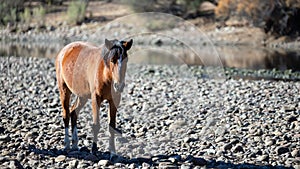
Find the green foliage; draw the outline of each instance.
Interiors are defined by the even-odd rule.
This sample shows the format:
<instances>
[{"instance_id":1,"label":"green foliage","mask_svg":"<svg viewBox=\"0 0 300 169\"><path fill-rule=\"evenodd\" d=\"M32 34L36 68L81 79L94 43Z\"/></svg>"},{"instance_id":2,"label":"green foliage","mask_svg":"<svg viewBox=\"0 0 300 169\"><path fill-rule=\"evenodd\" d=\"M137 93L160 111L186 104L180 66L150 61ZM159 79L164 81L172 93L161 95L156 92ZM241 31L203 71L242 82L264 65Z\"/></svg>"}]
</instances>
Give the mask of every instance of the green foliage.
<instances>
[{"instance_id":1,"label":"green foliage","mask_svg":"<svg viewBox=\"0 0 300 169\"><path fill-rule=\"evenodd\" d=\"M8 23L16 23L18 19L18 13L23 9L24 1L25 0L0 0L0 25L6 25Z\"/></svg>"},{"instance_id":2,"label":"green foliage","mask_svg":"<svg viewBox=\"0 0 300 169\"><path fill-rule=\"evenodd\" d=\"M44 24L45 20L46 11L44 7L40 6L41 7L34 8L33 11L33 15L36 20L37 18L37 20L40 24Z\"/></svg>"},{"instance_id":3,"label":"green foliage","mask_svg":"<svg viewBox=\"0 0 300 169\"><path fill-rule=\"evenodd\" d=\"M29 23L31 20L31 13L29 8L25 8L24 12L20 13L20 19L22 23Z\"/></svg>"},{"instance_id":4,"label":"green foliage","mask_svg":"<svg viewBox=\"0 0 300 169\"><path fill-rule=\"evenodd\" d=\"M4 23L13 23L17 21L17 19L16 8L14 8L10 9L10 12L6 15L5 15L3 19Z\"/></svg>"},{"instance_id":5,"label":"green foliage","mask_svg":"<svg viewBox=\"0 0 300 169\"><path fill-rule=\"evenodd\" d=\"M69 23L74 24L78 24L82 22L83 20L84 22L86 10L87 5L86 2L79 0L74 0L76 1L72 1L68 7L67 11L67 15Z\"/></svg>"}]
</instances>

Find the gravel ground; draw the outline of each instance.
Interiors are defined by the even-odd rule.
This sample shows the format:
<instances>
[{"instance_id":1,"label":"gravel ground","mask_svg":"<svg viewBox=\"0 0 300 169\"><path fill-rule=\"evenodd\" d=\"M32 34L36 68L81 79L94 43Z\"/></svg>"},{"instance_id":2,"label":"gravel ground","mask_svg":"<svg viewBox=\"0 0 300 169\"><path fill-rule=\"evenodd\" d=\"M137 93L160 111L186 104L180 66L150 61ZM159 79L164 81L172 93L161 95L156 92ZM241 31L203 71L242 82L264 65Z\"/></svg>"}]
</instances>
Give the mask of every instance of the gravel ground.
<instances>
[{"instance_id":1,"label":"gravel ground","mask_svg":"<svg viewBox=\"0 0 300 169\"><path fill-rule=\"evenodd\" d=\"M238 80L225 76L213 80L204 68L195 66L191 67L179 66L147 65L128 65L127 84L118 113L117 121L118 131L111 131L107 129L107 102L101 108L101 130L98 143L99 151L95 154L90 154L90 148L92 141L91 125L92 119L90 102L84 107L79 116L79 143L80 151L74 151L67 153L62 151L64 134L58 90L56 86L54 60L44 58L16 57L1 57L0 66L1 90L0 137L0 168L95 168L99 167L120 168L199 168L203 167L212 168L267 168L271 167L284 168L300 168L300 97L299 93L300 85L299 81ZM230 71L223 72L219 70L219 74L230 74ZM293 77L293 73L289 72L289 77Z\"/></svg>"}]
</instances>

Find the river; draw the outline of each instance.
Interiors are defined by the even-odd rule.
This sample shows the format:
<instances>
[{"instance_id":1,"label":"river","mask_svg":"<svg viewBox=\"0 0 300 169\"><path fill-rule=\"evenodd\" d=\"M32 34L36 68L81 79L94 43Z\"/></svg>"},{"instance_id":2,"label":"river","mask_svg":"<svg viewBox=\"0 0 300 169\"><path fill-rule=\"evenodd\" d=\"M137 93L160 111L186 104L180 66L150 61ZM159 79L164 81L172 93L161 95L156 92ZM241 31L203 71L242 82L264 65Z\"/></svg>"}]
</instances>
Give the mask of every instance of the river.
<instances>
[{"instance_id":1,"label":"river","mask_svg":"<svg viewBox=\"0 0 300 169\"><path fill-rule=\"evenodd\" d=\"M146 46L137 46L134 52L130 51L129 56L129 63L150 64L170 64L174 65L182 64L212 66L221 66L234 68L253 69L251 70L268 69L300 71L300 50L274 49L260 47L262 48L257 48L246 46L218 46L213 48L211 47L203 47L200 53L195 53L190 50L182 49L177 47L169 48L158 47L154 48L149 48ZM36 44L32 45L27 43L0 43L0 56L34 57L41 57L54 58L58 52L64 45L59 43L51 44Z\"/></svg>"}]
</instances>

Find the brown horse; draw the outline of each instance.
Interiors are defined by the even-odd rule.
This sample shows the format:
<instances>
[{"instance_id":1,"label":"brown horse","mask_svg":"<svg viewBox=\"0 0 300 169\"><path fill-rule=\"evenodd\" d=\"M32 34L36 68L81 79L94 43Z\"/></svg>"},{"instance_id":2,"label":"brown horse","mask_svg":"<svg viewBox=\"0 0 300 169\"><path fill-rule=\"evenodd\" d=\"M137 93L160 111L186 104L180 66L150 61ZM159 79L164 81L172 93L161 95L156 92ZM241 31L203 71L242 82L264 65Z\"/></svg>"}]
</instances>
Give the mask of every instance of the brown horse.
<instances>
[{"instance_id":1,"label":"brown horse","mask_svg":"<svg viewBox=\"0 0 300 169\"><path fill-rule=\"evenodd\" d=\"M62 115L65 127L65 139L64 137L65 150L70 150L70 142L68 133L70 117L71 117L72 137L72 149L78 149L78 145L77 126L76 126L78 114L80 110L85 104L90 97L92 101L93 123L92 129L94 138L93 139L92 152L97 151L97 135L100 129L99 112L100 105L105 98L109 103L109 125L114 128L116 127L116 114L118 105L119 105L121 94L125 85L125 74L127 66L127 51L132 47L133 40L128 41L110 40L105 39L105 43L103 46L97 47L84 42L74 42L64 47L59 53L56 58L56 74L59 90L61 103L63 110ZM72 93L76 95L77 99L69 110L70 98Z\"/></svg>"}]
</instances>

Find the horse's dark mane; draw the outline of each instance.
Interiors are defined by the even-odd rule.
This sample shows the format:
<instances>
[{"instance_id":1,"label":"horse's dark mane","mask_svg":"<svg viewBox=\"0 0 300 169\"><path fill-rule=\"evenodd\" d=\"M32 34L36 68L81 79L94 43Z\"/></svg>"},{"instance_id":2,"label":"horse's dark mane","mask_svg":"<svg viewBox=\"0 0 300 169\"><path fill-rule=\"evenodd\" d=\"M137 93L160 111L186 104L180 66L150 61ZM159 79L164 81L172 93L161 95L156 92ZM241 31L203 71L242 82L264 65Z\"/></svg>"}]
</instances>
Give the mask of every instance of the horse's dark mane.
<instances>
[{"instance_id":1,"label":"horse's dark mane","mask_svg":"<svg viewBox=\"0 0 300 169\"><path fill-rule=\"evenodd\" d=\"M106 66L110 66L109 65L108 61L114 56L115 56L116 53L120 53L121 47L118 45L117 44L118 40L114 40L114 46L115 46L117 47L113 47L111 50L107 49L105 45L104 45L102 49L102 53L101 55L104 61Z\"/></svg>"}]
</instances>

